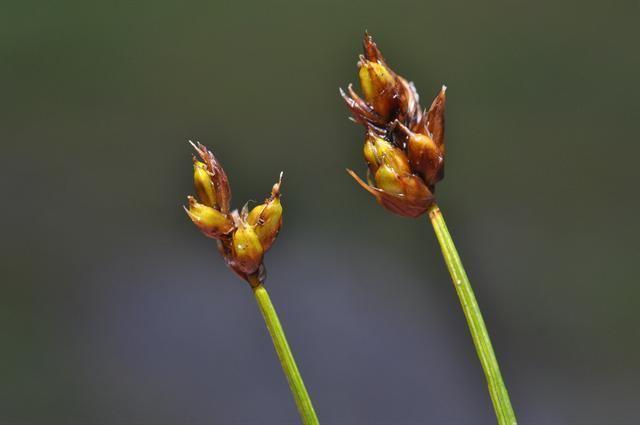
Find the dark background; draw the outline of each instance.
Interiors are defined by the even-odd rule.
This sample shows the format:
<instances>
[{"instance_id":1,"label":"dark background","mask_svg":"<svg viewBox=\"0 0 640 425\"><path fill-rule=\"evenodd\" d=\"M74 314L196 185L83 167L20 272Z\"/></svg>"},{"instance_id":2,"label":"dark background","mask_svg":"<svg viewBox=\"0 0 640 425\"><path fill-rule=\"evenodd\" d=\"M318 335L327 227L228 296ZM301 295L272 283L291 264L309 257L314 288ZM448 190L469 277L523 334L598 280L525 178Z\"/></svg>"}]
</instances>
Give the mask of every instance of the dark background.
<instances>
[{"instance_id":1,"label":"dark background","mask_svg":"<svg viewBox=\"0 0 640 425\"><path fill-rule=\"evenodd\" d=\"M280 171L284 170L284 230L267 256L268 286L323 424L491 424L495 421L483 375L432 229L426 219L411 220L389 215L345 174L346 166L363 173L362 130L349 122L337 88L357 81L355 64L364 28L372 33L392 66L416 85L428 105L442 83L448 84L447 178L439 185L438 197L482 307L521 424L637 424L640 394L638 182L640 75L640 2L527 2L519 1L181 2L153 1L43 2L13 1L2 3L0 34L2 239L0 302L0 424L294 424L298 415L250 289L225 268L212 242L196 232L180 207L192 190L189 138L207 144L219 157L231 179L235 206L265 197Z\"/></svg>"}]
</instances>

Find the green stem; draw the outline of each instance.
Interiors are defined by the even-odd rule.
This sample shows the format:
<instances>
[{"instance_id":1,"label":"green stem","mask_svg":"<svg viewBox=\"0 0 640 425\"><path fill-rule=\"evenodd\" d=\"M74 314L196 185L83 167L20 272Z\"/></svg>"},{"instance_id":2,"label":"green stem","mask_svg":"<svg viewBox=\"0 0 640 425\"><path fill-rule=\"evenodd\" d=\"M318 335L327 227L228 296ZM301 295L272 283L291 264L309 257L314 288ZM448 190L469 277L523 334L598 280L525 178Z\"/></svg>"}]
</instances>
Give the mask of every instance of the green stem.
<instances>
[{"instance_id":1,"label":"green stem","mask_svg":"<svg viewBox=\"0 0 640 425\"><path fill-rule=\"evenodd\" d=\"M272 339L283 370L288 382L293 395L302 421L306 425L317 425L319 423L309 396L288 344L286 337L270 298L264 286L255 279L252 279L251 283L254 294Z\"/></svg>"},{"instance_id":2,"label":"green stem","mask_svg":"<svg viewBox=\"0 0 640 425\"><path fill-rule=\"evenodd\" d=\"M504 425L513 425L517 423L507 390L502 378L497 360L479 307L469 281L442 214L438 206L434 203L429 209L428 213L441 247L444 258L452 278L454 286L461 303L463 311L467 321L476 350L486 377L488 387L499 424Z\"/></svg>"}]
</instances>

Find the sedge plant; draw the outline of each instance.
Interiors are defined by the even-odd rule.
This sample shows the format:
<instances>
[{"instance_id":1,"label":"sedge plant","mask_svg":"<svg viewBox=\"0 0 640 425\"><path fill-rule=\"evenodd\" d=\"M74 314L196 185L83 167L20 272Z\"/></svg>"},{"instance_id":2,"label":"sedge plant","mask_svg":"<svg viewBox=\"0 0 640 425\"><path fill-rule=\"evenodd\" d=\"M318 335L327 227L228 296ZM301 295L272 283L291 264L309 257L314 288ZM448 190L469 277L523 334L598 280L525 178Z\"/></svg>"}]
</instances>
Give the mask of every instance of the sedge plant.
<instances>
[{"instance_id":1,"label":"sedge plant","mask_svg":"<svg viewBox=\"0 0 640 425\"><path fill-rule=\"evenodd\" d=\"M203 144L192 144L200 158L193 157L194 181L197 197L189 196L185 211L194 224L204 235L217 241L217 246L228 267L249 284L253 292L271 338L299 412L303 425L315 425L319 423L311 401L291 351L281 324L264 284L266 274L263 259L264 254L273 244L280 230L282 223L282 210L280 190L282 182L282 173L278 182L273 185L270 196L261 204L249 210L247 203L239 212L231 209L231 192L227 175L214 155Z\"/></svg>"},{"instance_id":2,"label":"sedge plant","mask_svg":"<svg viewBox=\"0 0 640 425\"><path fill-rule=\"evenodd\" d=\"M364 51L358 62L358 74L363 97L358 96L350 84L346 93L341 88L340 93L351 112L353 120L365 127L364 157L368 165L367 183L351 170L346 171L385 208L395 214L415 218L426 213L433 226L460 302L485 376L498 423L502 425L516 425L516 419L482 315L470 283L434 195L436 185L444 176L445 142L445 117L446 87L443 86L428 109L422 110L415 86L394 72L388 65L371 37L365 32L363 45Z\"/></svg>"}]
</instances>

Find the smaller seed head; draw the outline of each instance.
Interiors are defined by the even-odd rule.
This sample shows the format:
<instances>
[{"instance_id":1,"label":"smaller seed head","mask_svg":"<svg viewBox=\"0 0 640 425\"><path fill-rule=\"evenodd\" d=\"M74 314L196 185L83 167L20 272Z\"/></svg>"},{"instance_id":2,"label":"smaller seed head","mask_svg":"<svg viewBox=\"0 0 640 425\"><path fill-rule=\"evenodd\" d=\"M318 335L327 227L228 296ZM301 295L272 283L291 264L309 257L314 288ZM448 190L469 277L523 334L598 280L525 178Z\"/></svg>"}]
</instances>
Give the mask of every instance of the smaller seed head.
<instances>
[{"instance_id":1,"label":"smaller seed head","mask_svg":"<svg viewBox=\"0 0 640 425\"><path fill-rule=\"evenodd\" d=\"M274 242L282 224L282 206L280 200L280 190L282 179L282 172L278 182L273 185L270 196L261 204L257 206L250 212L246 203L241 211L230 211L231 190L226 174L214 155L203 144L192 144L202 160L193 159L194 172L193 176L198 198L188 196L188 205L185 210L191 220L206 236L217 239L217 246L228 267L253 286L264 281L266 277L266 270L263 264L263 255Z\"/></svg>"}]
</instances>

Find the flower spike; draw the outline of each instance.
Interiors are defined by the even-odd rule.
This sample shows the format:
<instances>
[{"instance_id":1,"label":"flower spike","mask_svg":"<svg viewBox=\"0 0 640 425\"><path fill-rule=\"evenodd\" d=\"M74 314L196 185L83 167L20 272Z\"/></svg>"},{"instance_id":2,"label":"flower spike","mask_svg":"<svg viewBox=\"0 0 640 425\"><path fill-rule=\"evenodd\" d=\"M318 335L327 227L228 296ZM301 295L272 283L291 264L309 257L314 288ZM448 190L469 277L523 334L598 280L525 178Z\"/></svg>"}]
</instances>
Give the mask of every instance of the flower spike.
<instances>
[{"instance_id":1,"label":"flower spike","mask_svg":"<svg viewBox=\"0 0 640 425\"><path fill-rule=\"evenodd\" d=\"M348 171L356 181L375 197L380 204L392 212L406 217L417 217L424 213L434 201L435 184L444 176L444 127L445 87L438 94L428 111L423 111L414 85L395 73L387 64L382 54L370 35L365 32L363 43L364 54L360 56L358 63L360 83L364 96L357 95L349 83L346 94L341 88L340 93L352 114L353 120L364 126L366 135L364 153L369 169L369 185L361 179L352 171Z\"/></svg>"},{"instance_id":2,"label":"flower spike","mask_svg":"<svg viewBox=\"0 0 640 425\"><path fill-rule=\"evenodd\" d=\"M217 239L219 250L228 266L253 286L264 281L266 274L263 262L264 253L269 249L275 240L282 224L282 207L280 201L280 189L282 182L282 172L277 183L273 186L270 197L262 204L255 207L249 213L247 205L240 211L230 210L231 192L227 176L216 157L203 144L190 142L201 159L193 158L194 170L194 181L197 197L188 196L188 205L185 209L186 213L199 230L207 237Z\"/></svg>"}]
</instances>

